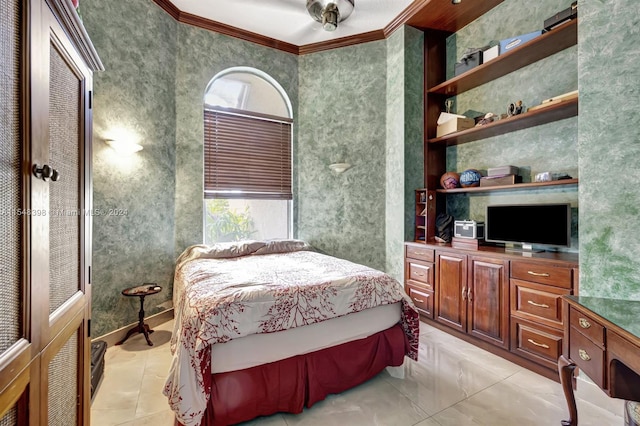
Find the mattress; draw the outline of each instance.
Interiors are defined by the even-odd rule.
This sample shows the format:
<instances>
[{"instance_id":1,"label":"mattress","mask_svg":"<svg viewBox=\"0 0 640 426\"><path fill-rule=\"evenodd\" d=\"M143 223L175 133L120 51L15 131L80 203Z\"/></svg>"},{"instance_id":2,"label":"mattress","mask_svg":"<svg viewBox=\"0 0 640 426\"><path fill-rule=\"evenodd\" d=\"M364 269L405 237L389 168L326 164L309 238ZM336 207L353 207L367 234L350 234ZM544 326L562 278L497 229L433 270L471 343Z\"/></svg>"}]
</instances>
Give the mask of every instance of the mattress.
<instances>
[{"instance_id":1,"label":"mattress","mask_svg":"<svg viewBox=\"0 0 640 426\"><path fill-rule=\"evenodd\" d=\"M232 340L228 342L213 345L211 350L212 366L212 374L244 369L311 352L351 341L365 338L380 331L387 329L400 322L401 302L380 306L313 324L272 333L250 335Z\"/></svg>"}]
</instances>

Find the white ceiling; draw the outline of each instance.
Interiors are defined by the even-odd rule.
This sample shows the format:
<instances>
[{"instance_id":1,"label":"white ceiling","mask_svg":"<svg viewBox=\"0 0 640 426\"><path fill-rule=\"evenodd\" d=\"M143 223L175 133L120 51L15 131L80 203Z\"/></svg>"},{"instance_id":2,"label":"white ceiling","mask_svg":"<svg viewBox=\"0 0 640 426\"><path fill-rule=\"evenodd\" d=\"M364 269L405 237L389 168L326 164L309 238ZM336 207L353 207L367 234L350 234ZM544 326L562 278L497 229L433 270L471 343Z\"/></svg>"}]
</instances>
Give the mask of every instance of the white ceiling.
<instances>
[{"instance_id":1,"label":"white ceiling","mask_svg":"<svg viewBox=\"0 0 640 426\"><path fill-rule=\"evenodd\" d=\"M329 32L323 30L320 23L316 22L306 11L306 0L170 0L174 5L183 12L189 13L278 40L300 46L382 29L404 10L414 0L355 0L354 12L345 20L340 23L335 31Z\"/></svg>"}]
</instances>

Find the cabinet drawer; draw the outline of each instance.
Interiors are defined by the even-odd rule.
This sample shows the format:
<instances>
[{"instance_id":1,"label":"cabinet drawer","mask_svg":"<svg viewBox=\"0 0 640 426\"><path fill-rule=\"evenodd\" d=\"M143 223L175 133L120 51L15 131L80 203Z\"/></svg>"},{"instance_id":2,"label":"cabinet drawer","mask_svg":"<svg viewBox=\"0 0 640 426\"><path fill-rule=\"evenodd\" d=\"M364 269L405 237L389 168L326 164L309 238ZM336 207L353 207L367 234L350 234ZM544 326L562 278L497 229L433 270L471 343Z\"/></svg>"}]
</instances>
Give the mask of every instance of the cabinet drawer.
<instances>
[{"instance_id":1,"label":"cabinet drawer","mask_svg":"<svg viewBox=\"0 0 640 426\"><path fill-rule=\"evenodd\" d=\"M413 285L407 284L408 293L410 297L420 312L422 314L430 318L433 318L433 291L424 290L421 288L417 288Z\"/></svg>"},{"instance_id":2,"label":"cabinet drawer","mask_svg":"<svg viewBox=\"0 0 640 426\"><path fill-rule=\"evenodd\" d=\"M409 262L408 273L408 279L415 282L425 288L432 290L434 281L434 264L423 264L419 263Z\"/></svg>"},{"instance_id":3,"label":"cabinet drawer","mask_svg":"<svg viewBox=\"0 0 640 426\"><path fill-rule=\"evenodd\" d=\"M604 371L604 351L574 327L570 327L569 336L570 341L569 348L569 358L595 382L602 389L605 382Z\"/></svg>"},{"instance_id":4,"label":"cabinet drawer","mask_svg":"<svg viewBox=\"0 0 640 426\"><path fill-rule=\"evenodd\" d=\"M599 347L604 348L604 327L592 318L581 313L574 308L570 308L570 324L575 330L577 332L585 336ZM572 335L573 337L573 330Z\"/></svg>"},{"instance_id":5,"label":"cabinet drawer","mask_svg":"<svg viewBox=\"0 0 640 426\"><path fill-rule=\"evenodd\" d=\"M511 261L511 277L513 278L566 288L572 288L572 268L558 267L537 263L518 261Z\"/></svg>"},{"instance_id":6,"label":"cabinet drawer","mask_svg":"<svg viewBox=\"0 0 640 426\"><path fill-rule=\"evenodd\" d=\"M410 258L430 262L434 262L435 258L435 253L433 249L424 248L416 246L410 245L406 245L406 251L405 253L407 258Z\"/></svg>"},{"instance_id":7,"label":"cabinet drawer","mask_svg":"<svg viewBox=\"0 0 640 426\"><path fill-rule=\"evenodd\" d=\"M511 345L512 351L517 353L540 364L552 369L557 369L557 361L562 353L562 344L563 336L561 331L531 324L516 319L512 319L512 323L513 333Z\"/></svg>"},{"instance_id":8,"label":"cabinet drawer","mask_svg":"<svg viewBox=\"0 0 640 426\"><path fill-rule=\"evenodd\" d=\"M571 294L571 290L554 287L515 279L510 279L511 291L511 314L515 315L539 322L548 326L562 329L562 311L563 307L562 303L561 296Z\"/></svg>"}]
</instances>

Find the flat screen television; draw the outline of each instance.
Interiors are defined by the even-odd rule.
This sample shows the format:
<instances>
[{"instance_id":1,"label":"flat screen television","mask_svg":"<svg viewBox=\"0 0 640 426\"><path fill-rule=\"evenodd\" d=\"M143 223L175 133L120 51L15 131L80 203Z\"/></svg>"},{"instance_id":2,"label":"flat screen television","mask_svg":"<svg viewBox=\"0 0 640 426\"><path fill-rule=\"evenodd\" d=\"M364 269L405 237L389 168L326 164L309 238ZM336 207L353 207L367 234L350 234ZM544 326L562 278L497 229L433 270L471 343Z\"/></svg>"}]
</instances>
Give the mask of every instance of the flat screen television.
<instances>
[{"instance_id":1,"label":"flat screen television","mask_svg":"<svg viewBox=\"0 0 640 426\"><path fill-rule=\"evenodd\" d=\"M520 204L516 205L487 205L485 220L485 238L487 242L504 243L511 243L521 245L523 250L532 250L534 246L542 246L550 248L567 248L571 246L571 209L570 204Z\"/></svg>"}]
</instances>

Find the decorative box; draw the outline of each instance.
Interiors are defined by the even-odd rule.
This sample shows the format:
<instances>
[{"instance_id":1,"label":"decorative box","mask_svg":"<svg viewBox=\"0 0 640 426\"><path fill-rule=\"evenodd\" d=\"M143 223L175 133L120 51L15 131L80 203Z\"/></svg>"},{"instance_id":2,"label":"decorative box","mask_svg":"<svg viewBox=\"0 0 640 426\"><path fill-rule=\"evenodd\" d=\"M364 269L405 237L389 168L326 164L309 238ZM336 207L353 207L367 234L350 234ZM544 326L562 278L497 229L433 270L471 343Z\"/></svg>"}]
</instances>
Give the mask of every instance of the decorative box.
<instances>
[{"instance_id":1,"label":"decorative box","mask_svg":"<svg viewBox=\"0 0 640 426\"><path fill-rule=\"evenodd\" d=\"M518 175L519 170L518 167L509 165L507 166L503 166L491 168L488 168L487 172L487 176L491 177L495 176L514 175Z\"/></svg>"},{"instance_id":2,"label":"decorative box","mask_svg":"<svg viewBox=\"0 0 640 426\"><path fill-rule=\"evenodd\" d=\"M452 237L451 246L452 248L459 249L474 250L478 250L479 246L483 244L485 240L475 239L462 238L456 237Z\"/></svg>"},{"instance_id":3,"label":"decorative box","mask_svg":"<svg viewBox=\"0 0 640 426\"><path fill-rule=\"evenodd\" d=\"M454 67L455 77L483 63L483 51L480 49L476 49L467 53L461 58L460 62L455 63Z\"/></svg>"},{"instance_id":4,"label":"decorative box","mask_svg":"<svg viewBox=\"0 0 640 426\"><path fill-rule=\"evenodd\" d=\"M574 1L569 8L563 10L559 12L553 16L549 18L544 21L544 29L549 31L564 23L576 18L578 13L578 8L577 1Z\"/></svg>"},{"instance_id":5,"label":"decorative box","mask_svg":"<svg viewBox=\"0 0 640 426\"><path fill-rule=\"evenodd\" d=\"M436 137L440 137L448 134L475 127L475 120L471 118L465 117L455 117L448 120L441 124L437 125Z\"/></svg>"},{"instance_id":6,"label":"decorative box","mask_svg":"<svg viewBox=\"0 0 640 426\"><path fill-rule=\"evenodd\" d=\"M539 30L530 33L507 39L501 40L500 43L500 54L503 54L541 35L543 31Z\"/></svg>"},{"instance_id":7,"label":"decorative box","mask_svg":"<svg viewBox=\"0 0 640 426\"><path fill-rule=\"evenodd\" d=\"M482 177L480 181L480 187L484 187L505 185L509 185L521 182L521 177L516 175L510 174L511 175L497 176L492 176Z\"/></svg>"},{"instance_id":8,"label":"decorative box","mask_svg":"<svg viewBox=\"0 0 640 426\"><path fill-rule=\"evenodd\" d=\"M483 63L486 63L493 59L494 59L499 56L500 50L499 45L494 45L496 46L491 47L483 52Z\"/></svg>"},{"instance_id":9,"label":"decorative box","mask_svg":"<svg viewBox=\"0 0 640 426\"><path fill-rule=\"evenodd\" d=\"M454 236L458 238L471 239L484 239L484 222L478 222L470 220L455 220L454 223Z\"/></svg>"}]
</instances>

